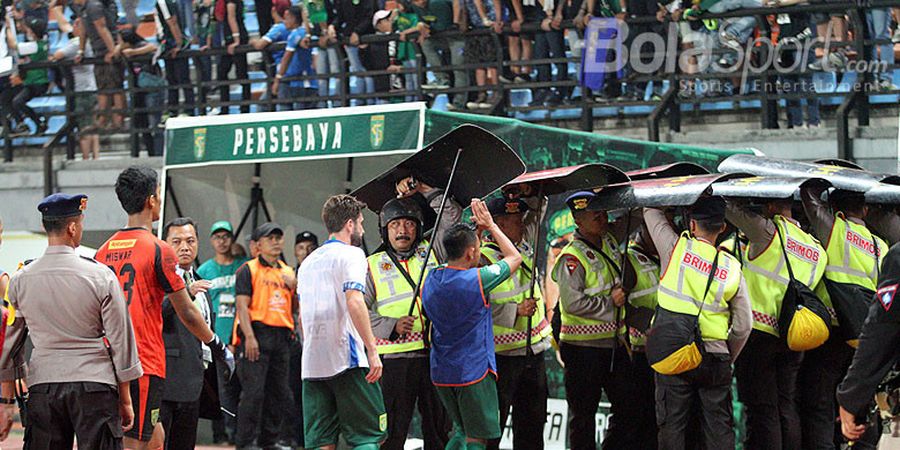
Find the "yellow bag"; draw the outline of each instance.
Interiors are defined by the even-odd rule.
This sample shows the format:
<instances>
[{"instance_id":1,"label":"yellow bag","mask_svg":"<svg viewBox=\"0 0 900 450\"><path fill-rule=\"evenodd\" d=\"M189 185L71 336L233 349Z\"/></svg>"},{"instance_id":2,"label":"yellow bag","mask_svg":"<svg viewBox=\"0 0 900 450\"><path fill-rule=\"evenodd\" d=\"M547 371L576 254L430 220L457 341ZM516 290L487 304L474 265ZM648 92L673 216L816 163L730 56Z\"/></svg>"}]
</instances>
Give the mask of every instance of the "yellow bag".
<instances>
[{"instance_id":1,"label":"yellow bag","mask_svg":"<svg viewBox=\"0 0 900 450\"><path fill-rule=\"evenodd\" d=\"M702 361L702 356L695 341L682 347L651 366L657 372L664 375L677 375L694 369L698 367Z\"/></svg>"},{"instance_id":2,"label":"yellow bag","mask_svg":"<svg viewBox=\"0 0 900 450\"><path fill-rule=\"evenodd\" d=\"M792 318L787 333L786 339L788 347L793 351L807 351L818 347L825 343L829 336L829 328L821 316L812 311L808 308L800 305Z\"/></svg>"}]
</instances>

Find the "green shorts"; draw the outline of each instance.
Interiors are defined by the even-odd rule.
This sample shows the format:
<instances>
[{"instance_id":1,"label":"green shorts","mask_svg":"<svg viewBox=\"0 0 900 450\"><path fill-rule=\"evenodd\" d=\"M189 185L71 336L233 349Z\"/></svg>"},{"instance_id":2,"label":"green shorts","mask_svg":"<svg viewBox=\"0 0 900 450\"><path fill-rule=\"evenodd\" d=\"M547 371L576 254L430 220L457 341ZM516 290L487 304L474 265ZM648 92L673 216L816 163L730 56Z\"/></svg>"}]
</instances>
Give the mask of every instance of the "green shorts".
<instances>
[{"instance_id":1,"label":"green shorts","mask_svg":"<svg viewBox=\"0 0 900 450\"><path fill-rule=\"evenodd\" d=\"M387 437L387 417L380 384L370 384L365 379L368 369L362 368L354 368L328 380L302 380L302 397L304 412L304 432L305 448L317 448L338 443L338 436L342 435L352 448L374 445L373 449Z\"/></svg>"},{"instance_id":2,"label":"green shorts","mask_svg":"<svg viewBox=\"0 0 900 450\"><path fill-rule=\"evenodd\" d=\"M501 437L498 398L495 377L489 374L483 380L471 385L460 387L450 387L436 386L437 393L448 414L453 421L456 428L461 430L467 438L486 439L496 439Z\"/></svg>"},{"instance_id":3,"label":"green shorts","mask_svg":"<svg viewBox=\"0 0 900 450\"><path fill-rule=\"evenodd\" d=\"M75 120L80 132L93 125L96 103L96 96L93 94L89 94L77 93L75 97Z\"/></svg>"}]
</instances>

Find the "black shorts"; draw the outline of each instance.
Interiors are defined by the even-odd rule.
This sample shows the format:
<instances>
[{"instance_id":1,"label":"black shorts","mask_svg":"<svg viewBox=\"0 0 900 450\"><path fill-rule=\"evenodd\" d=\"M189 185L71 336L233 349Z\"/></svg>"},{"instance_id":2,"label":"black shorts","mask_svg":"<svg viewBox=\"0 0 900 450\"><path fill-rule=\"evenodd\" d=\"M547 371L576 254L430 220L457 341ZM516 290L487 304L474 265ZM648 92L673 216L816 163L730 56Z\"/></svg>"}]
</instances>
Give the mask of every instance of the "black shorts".
<instances>
[{"instance_id":1,"label":"black shorts","mask_svg":"<svg viewBox=\"0 0 900 450\"><path fill-rule=\"evenodd\" d=\"M134 425L129 431L125 433L125 437L136 439L143 442L148 442L159 419L164 383L164 379L150 375L145 375L138 379L131 381L130 386L131 399L135 416Z\"/></svg>"}]
</instances>

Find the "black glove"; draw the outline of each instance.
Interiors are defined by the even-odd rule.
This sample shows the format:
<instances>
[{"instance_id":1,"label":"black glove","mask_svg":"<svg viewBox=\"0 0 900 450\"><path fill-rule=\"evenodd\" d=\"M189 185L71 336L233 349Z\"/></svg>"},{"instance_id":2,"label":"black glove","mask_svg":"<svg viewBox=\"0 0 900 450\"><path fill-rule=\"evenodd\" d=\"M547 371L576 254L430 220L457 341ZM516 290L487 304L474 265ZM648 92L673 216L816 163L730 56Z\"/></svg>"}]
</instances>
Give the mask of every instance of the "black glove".
<instances>
[{"instance_id":1,"label":"black glove","mask_svg":"<svg viewBox=\"0 0 900 450\"><path fill-rule=\"evenodd\" d=\"M225 379L230 380L235 368L235 359L233 354L221 340L218 336L214 334L212 340L211 340L205 344L209 347L214 358L225 364Z\"/></svg>"}]
</instances>

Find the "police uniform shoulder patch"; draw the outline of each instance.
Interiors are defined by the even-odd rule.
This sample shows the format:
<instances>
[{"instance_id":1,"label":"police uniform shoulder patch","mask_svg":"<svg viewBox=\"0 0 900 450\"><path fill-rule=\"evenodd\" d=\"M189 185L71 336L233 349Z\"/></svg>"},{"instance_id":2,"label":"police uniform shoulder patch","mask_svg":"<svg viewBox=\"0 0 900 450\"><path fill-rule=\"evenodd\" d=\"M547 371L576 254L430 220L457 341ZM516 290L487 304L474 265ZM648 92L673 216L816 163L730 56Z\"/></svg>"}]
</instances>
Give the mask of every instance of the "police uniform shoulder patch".
<instances>
[{"instance_id":1,"label":"police uniform shoulder patch","mask_svg":"<svg viewBox=\"0 0 900 450\"><path fill-rule=\"evenodd\" d=\"M392 268L392 264L388 262L383 262L380 267L381 271L386 272L390 271Z\"/></svg>"},{"instance_id":2,"label":"police uniform shoulder patch","mask_svg":"<svg viewBox=\"0 0 900 450\"><path fill-rule=\"evenodd\" d=\"M877 299L884 309L885 311L889 311L892 305L894 297L896 293L899 284L894 284L879 288L876 294Z\"/></svg>"}]
</instances>

